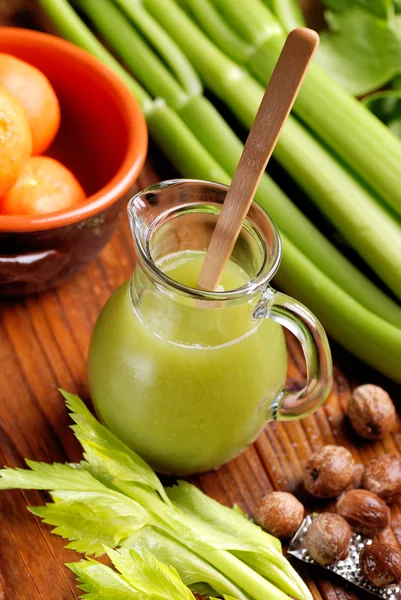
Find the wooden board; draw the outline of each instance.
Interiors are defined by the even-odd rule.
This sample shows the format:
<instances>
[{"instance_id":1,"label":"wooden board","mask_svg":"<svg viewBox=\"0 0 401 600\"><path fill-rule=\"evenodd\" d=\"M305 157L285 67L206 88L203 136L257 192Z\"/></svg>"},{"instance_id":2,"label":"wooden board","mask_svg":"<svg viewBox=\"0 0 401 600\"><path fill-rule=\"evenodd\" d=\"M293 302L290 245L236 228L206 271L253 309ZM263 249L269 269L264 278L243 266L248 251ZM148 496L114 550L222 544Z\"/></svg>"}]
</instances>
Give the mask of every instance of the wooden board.
<instances>
[{"instance_id":1,"label":"wooden board","mask_svg":"<svg viewBox=\"0 0 401 600\"><path fill-rule=\"evenodd\" d=\"M2 301L0 305L0 463L11 466L23 466L24 457L48 462L80 459L80 450L69 428L69 419L58 388L62 387L88 399L85 362L90 335L99 311L113 290L131 274L134 264L134 253L126 220L123 216L115 235L98 260L83 274L55 290L18 300ZM360 443L352 433L344 417L343 408L355 383L374 382L385 385L399 405L401 398L400 388L383 379L334 345L333 347L336 366L333 393L323 408L302 422L270 424L254 445L236 460L216 472L206 474L194 479L208 494L227 505L238 504L251 514L259 500L274 488L298 493L302 497L302 469L311 452L328 443L342 444L350 449L358 463L365 463L373 457L387 452L398 453L401 447L400 431L378 443ZM46 495L38 492L9 491L0 493L0 599L21 600L71 600L78 597L74 579L63 563L78 558L73 552L65 550L62 540L50 534L51 530L26 510L27 505L37 505L46 501ZM330 579L323 571L301 568L302 572L316 599L343 600L357 598L354 594ZM143 188L160 179L173 174L163 158L153 150L136 188ZM304 376L303 359L297 343L288 336L289 356L288 385L297 386ZM401 512L397 504L392 507L392 528L381 537L394 544L401 542ZM323 508L308 502L308 509Z\"/></svg>"}]
</instances>

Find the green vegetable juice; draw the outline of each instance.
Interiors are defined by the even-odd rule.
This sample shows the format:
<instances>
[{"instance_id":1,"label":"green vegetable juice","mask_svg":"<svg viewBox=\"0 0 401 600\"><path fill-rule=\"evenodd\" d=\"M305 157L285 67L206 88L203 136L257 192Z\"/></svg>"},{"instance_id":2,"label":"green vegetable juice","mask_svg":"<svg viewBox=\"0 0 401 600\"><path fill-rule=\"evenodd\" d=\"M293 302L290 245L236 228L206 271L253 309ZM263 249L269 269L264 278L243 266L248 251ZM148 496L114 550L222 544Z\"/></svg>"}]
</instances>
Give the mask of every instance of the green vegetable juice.
<instances>
[{"instance_id":1,"label":"green vegetable juice","mask_svg":"<svg viewBox=\"0 0 401 600\"><path fill-rule=\"evenodd\" d=\"M211 303L181 296L177 293L168 295L157 289L138 267L131 282L127 282L116 291L103 309L95 328L90 347L88 367L90 390L99 416L110 429L160 472L186 474L205 471L227 462L248 446L258 436L266 421L266 411L284 385L287 362L285 342L281 327L269 319L253 319L256 298L232 302ZM171 278L190 287L195 287L204 257L204 252L184 251L167 257L158 266ZM222 278L221 289L228 290L242 287L250 278L236 263L229 262Z\"/></svg>"}]
</instances>

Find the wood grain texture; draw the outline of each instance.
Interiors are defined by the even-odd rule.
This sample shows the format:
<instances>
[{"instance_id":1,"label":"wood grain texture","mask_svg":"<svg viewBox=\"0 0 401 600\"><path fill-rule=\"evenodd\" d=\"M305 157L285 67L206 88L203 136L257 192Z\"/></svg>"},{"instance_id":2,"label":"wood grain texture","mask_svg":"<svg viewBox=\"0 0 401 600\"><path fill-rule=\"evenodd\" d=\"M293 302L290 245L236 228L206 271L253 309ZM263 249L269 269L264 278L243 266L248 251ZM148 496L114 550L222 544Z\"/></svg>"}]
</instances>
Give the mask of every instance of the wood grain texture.
<instances>
[{"instance_id":1,"label":"wood grain texture","mask_svg":"<svg viewBox=\"0 0 401 600\"><path fill-rule=\"evenodd\" d=\"M81 275L54 290L35 296L1 302L0 310L0 463L11 466L23 466L24 457L50 462L80 459L80 449L70 430L67 412L58 388L63 387L89 400L86 379L86 355L93 326L101 308L113 290L131 274L135 260L127 219L123 216L111 242L96 261ZM334 346L336 362L335 382L332 394L322 409L300 422L270 424L252 447L239 457L216 472L207 473L190 479L212 497L228 505L236 503L251 515L262 496L275 488L297 493L306 503L309 510L322 509L324 505L307 498L302 488L302 470L312 451L328 443L342 444L350 449L359 464L386 452L399 453L401 438L400 430L377 443L357 442L342 412L353 386L359 382L375 382L384 385L399 403L401 397L400 390ZM50 529L27 511L25 506L43 504L46 500L46 493L11 491L0 493L0 586L5 590L0 598L20 599L69 600L78 597L73 577L63 564L76 558L75 553L64 549L62 540L50 534ZM337 600L357 598L322 571L306 569L295 562L310 586L316 599ZM302 353L295 339L287 335L289 354L288 385L292 387L300 386L305 376ZM381 536L391 543L401 542L401 515L399 505L393 505L393 528ZM160 179L153 164L149 160L136 187L143 188Z\"/></svg>"},{"instance_id":2,"label":"wood grain texture","mask_svg":"<svg viewBox=\"0 0 401 600\"><path fill-rule=\"evenodd\" d=\"M69 427L70 423L58 386L65 388L88 399L86 376L86 356L91 332L99 312L113 290L131 274L135 260L128 225L124 215L112 240L99 257L82 275L56 289L40 295L0 302L0 465L23 466L24 457L51 462L81 459L80 449ZM238 504L251 514L260 500L269 490L280 489L295 492L306 502L308 510L322 509L325 505L311 501L302 491L302 470L311 452L328 443L342 444L349 448L358 463L363 464L373 457L386 453L401 453L401 431L399 426L394 434L374 443L363 443L356 438L344 416L344 407L354 385L367 382L383 385L390 393L400 411L401 388L381 377L333 345L335 364L335 380L332 393L325 405L314 415L299 422L269 424L254 445L238 458L216 472L208 473L191 479L210 495L226 505ZM79 558L74 552L65 549L63 541L50 533L50 529L26 510L27 505L39 505L47 500L46 493L12 491L0 493L0 600L71 600L79 598L73 575L64 567L64 563ZM293 563L300 569L316 600L355 600L357 596L324 571L304 567L298 563ZM137 189L142 189L158 180L173 175L165 160L153 150L153 159L148 161L138 182ZM287 385L297 388L305 378L302 353L296 341L288 334L289 364ZM380 537L395 545L401 543L401 513L399 504L392 505L392 527ZM24 12L19 22L24 25L34 21Z\"/></svg>"}]
</instances>

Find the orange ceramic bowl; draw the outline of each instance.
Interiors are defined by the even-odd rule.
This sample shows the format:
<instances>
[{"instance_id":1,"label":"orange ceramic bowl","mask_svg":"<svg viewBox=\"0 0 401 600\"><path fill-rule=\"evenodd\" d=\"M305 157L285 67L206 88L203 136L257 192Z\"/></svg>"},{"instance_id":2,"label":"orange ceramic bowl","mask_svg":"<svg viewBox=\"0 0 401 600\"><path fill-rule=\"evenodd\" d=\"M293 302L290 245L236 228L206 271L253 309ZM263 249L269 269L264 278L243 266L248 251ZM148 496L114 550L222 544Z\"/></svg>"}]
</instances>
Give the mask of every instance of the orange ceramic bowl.
<instances>
[{"instance_id":1,"label":"orange ceramic bowl","mask_svg":"<svg viewBox=\"0 0 401 600\"><path fill-rule=\"evenodd\" d=\"M49 79L59 99L61 110L61 127L53 144L46 154L59 160L74 172L86 191L87 200L76 207L45 215L29 216L14 216L0 215L0 295L12 295L41 290L67 279L87 265L97 254L109 239L117 220L118 215L126 201L131 187L138 176L146 156L148 135L144 117L136 100L122 81L110 70L90 54L70 43L55 36L25 29L1 27L0 52L9 53L39 68Z\"/></svg>"}]
</instances>

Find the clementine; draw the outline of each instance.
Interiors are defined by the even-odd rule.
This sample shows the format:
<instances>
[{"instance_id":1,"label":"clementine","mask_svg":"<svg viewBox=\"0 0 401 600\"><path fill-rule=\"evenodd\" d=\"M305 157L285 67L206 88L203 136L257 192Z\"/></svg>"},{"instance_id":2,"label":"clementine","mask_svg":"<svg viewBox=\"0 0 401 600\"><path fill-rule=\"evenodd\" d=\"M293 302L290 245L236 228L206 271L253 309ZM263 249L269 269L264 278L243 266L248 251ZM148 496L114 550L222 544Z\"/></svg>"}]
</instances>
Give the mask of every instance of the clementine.
<instances>
[{"instance_id":1,"label":"clementine","mask_svg":"<svg viewBox=\"0 0 401 600\"><path fill-rule=\"evenodd\" d=\"M0 53L0 83L21 103L25 110L31 127L32 143L32 155L44 153L50 145L58 131L60 123L60 109L57 97L47 77L35 67L11 55Z\"/></svg>"},{"instance_id":2,"label":"clementine","mask_svg":"<svg viewBox=\"0 0 401 600\"><path fill-rule=\"evenodd\" d=\"M72 172L58 161L49 157L41 156L39 157L31 157L26 163L16 184L3 198L0 202L0 212L9 215L31 215L49 213L71 207L85 200L85 192Z\"/></svg>"},{"instance_id":3,"label":"clementine","mask_svg":"<svg viewBox=\"0 0 401 600\"><path fill-rule=\"evenodd\" d=\"M5 88L0 85L0 197L4 195L16 182L24 165L28 159L31 153L32 143L29 123L25 112L22 106Z\"/></svg>"}]
</instances>

